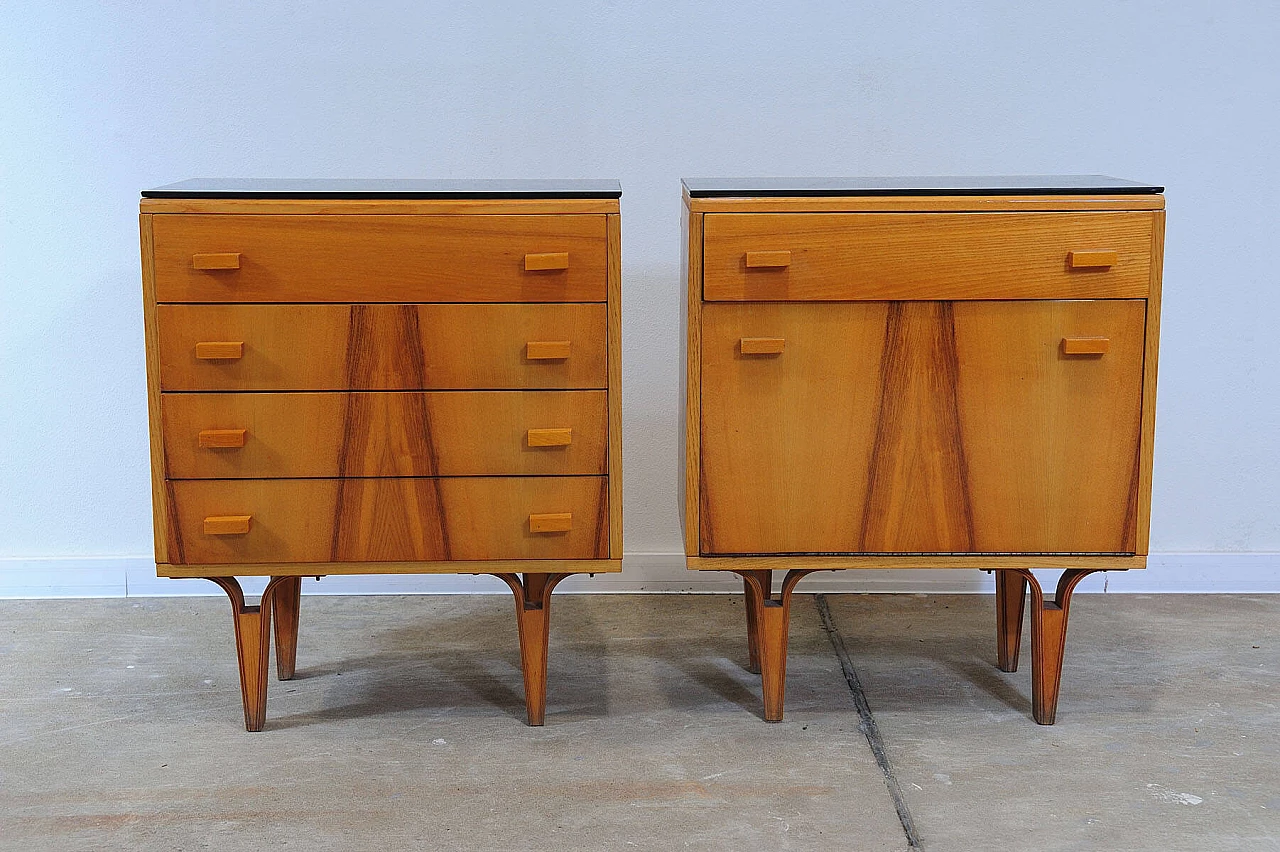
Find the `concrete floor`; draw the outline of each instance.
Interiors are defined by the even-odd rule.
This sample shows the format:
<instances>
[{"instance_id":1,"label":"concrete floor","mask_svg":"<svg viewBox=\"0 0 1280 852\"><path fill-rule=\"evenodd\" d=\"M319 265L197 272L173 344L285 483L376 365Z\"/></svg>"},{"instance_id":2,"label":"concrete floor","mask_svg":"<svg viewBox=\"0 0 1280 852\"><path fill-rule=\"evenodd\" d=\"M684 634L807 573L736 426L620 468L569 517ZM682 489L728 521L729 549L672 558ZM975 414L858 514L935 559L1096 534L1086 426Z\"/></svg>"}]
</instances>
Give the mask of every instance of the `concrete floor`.
<instances>
[{"instance_id":1,"label":"concrete floor","mask_svg":"<svg viewBox=\"0 0 1280 852\"><path fill-rule=\"evenodd\" d=\"M728 596L556 596L554 600L547 727L526 728L510 597L304 598L298 679L271 683L266 731L243 732L229 608L223 598L0 602L0 849L294 849L595 850L903 850L909 847L814 597L797 595L793 609L786 722L761 722L758 679L746 672L742 599ZM1280 850L1280 596L1077 596L1056 727L1040 728L1030 720L1028 646L1022 672L1007 675L994 668L993 605L989 597L829 596L823 598L864 689L921 846L928 850Z\"/></svg>"}]
</instances>

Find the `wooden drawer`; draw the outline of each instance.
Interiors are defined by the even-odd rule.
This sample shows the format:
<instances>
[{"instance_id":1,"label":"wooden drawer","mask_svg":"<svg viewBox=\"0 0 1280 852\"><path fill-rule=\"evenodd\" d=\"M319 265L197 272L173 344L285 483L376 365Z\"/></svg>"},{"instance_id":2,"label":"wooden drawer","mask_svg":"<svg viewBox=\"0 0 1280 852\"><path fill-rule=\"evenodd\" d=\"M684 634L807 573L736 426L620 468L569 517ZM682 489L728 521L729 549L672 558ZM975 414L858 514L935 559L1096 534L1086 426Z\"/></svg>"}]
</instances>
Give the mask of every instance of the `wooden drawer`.
<instances>
[{"instance_id":1,"label":"wooden drawer","mask_svg":"<svg viewBox=\"0 0 1280 852\"><path fill-rule=\"evenodd\" d=\"M608 259L604 215L157 215L153 224L156 299L160 302L576 302L606 300Z\"/></svg>"},{"instance_id":2,"label":"wooden drawer","mask_svg":"<svg viewBox=\"0 0 1280 852\"><path fill-rule=\"evenodd\" d=\"M703 297L712 301L1144 298L1149 291L1154 214L1147 212L1109 212L1101 213L963 213L709 214L704 217Z\"/></svg>"},{"instance_id":3,"label":"wooden drawer","mask_svg":"<svg viewBox=\"0 0 1280 852\"><path fill-rule=\"evenodd\" d=\"M160 387L166 391L215 390L329 390L606 388L606 305L597 304L517 305L437 305L157 305ZM210 353L200 344L232 344Z\"/></svg>"},{"instance_id":4,"label":"wooden drawer","mask_svg":"<svg viewBox=\"0 0 1280 852\"><path fill-rule=\"evenodd\" d=\"M166 393L161 404L169 478L210 478L521 475L604 475L607 471L607 416L605 391L460 391L452 392L262 393Z\"/></svg>"},{"instance_id":5,"label":"wooden drawer","mask_svg":"<svg viewBox=\"0 0 1280 852\"><path fill-rule=\"evenodd\" d=\"M700 552L706 555L812 553L1131 553L1135 551L1146 304L1143 300L1084 301L853 302L818 304L706 304L702 315Z\"/></svg>"},{"instance_id":6,"label":"wooden drawer","mask_svg":"<svg viewBox=\"0 0 1280 852\"><path fill-rule=\"evenodd\" d=\"M460 478L409 478L230 480L185 480L166 483L175 521L169 556L177 564L357 562L517 559L587 559L608 557L607 477L464 477Z\"/></svg>"}]
</instances>

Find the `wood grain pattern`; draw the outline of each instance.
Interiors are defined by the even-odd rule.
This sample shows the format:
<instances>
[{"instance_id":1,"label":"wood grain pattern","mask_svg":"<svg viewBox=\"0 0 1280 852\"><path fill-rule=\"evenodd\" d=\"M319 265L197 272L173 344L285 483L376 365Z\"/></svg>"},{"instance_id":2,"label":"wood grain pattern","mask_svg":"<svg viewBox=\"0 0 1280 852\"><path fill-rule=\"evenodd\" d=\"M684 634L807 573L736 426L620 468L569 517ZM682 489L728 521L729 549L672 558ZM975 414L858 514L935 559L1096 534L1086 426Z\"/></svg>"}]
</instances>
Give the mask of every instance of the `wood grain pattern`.
<instances>
[{"instance_id":1,"label":"wood grain pattern","mask_svg":"<svg viewBox=\"0 0 1280 852\"><path fill-rule=\"evenodd\" d=\"M681 517L685 556L696 556L700 551L700 535L699 526L701 491L701 382L702 360L701 342L702 328L702 286L703 216L689 211L689 200L686 196L682 244L683 266L686 271L685 298L681 300L682 328L681 344L684 369L680 375L682 412L684 423L684 440L681 444L680 500L683 510Z\"/></svg>"},{"instance_id":2,"label":"wood grain pattern","mask_svg":"<svg viewBox=\"0 0 1280 852\"><path fill-rule=\"evenodd\" d=\"M185 564L253 564L520 559L591 559L609 556L607 477L463 477L459 478L416 478L221 480L170 481ZM252 528L246 535L205 536L202 523L206 517L231 514L252 515ZM548 536L529 531L529 515L569 512L579 520L569 532Z\"/></svg>"},{"instance_id":3,"label":"wood grain pattern","mask_svg":"<svg viewBox=\"0 0 1280 852\"><path fill-rule=\"evenodd\" d=\"M610 557L620 559L623 555L623 445L622 388L622 307L621 233L620 215L608 215L606 219L606 233L608 249L608 343L607 347L609 450L609 503Z\"/></svg>"},{"instance_id":4,"label":"wood grain pattern","mask_svg":"<svg viewBox=\"0 0 1280 852\"><path fill-rule=\"evenodd\" d=\"M161 373L158 351L158 333L154 287L154 269L152 261L152 216L140 213L139 225L145 349L145 362L148 402L148 423L154 550L157 563L166 563L170 560L169 543L173 535L171 512L165 482L166 473L161 406Z\"/></svg>"},{"instance_id":5,"label":"wood grain pattern","mask_svg":"<svg viewBox=\"0 0 1280 852\"><path fill-rule=\"evenodd\" d=\"M878 406L877 382L887 311L886 303L800 304L710 304L702 305L701 435L700 480L691 491L702 494L697 523L701 553L799 552L857 550L860 491L850 485L867 480L871 443ZM738 344L743 337L779 337L789 341L788 351L780 358L742 357Z\"/></svg>"},{"instance_id":6,"label":"wood grain pattern","mask_svg":"<svg viewBox=\"0 0 1280 852\"><path fill-rule=\"evenodd\" d=\"M1065 214L1040 213L946 214L715 214L707 215L702 293L707 301L846 300L1145 298L1150 282L1151 213L1113 212ZM1120 258L1112 268L1072 269L1066 260L1072 250L1101 244L1112 246ZM792 260L785 268L749 269L743 257L763 244L775 252L787 246Z\"/></svg>"},{"instance_id":7,"label":"wood grain pattern","mask_svg":"<svg viewBox=\"0 0 1280 852\"><path fill-rule=\"evenodd\" d=\"M177 198L143 198L140 202L140 212L152 214L275 215L301 215L320 216L364 214L403 215L619 214L619 199L545 199L535 198L513 199L351 199Z\"/></svg>"},{"instance_id":8,"label":"wood grain pattern","mask_svg":"<svg viewBox=\"0 0 1280 852\"><path fill-rule=\"evenodd\" d=\"M685 206L695 215L716 213L813 212L833 213L838 212L1033 212L1162 210L1166 204L1163 195L1106 195L944 196L839 196L691 198L684 192Z\"/></svg>"},{"instance_id":9,"label":"wood grain pattern","mask_svg":"<svg viewBox=\"0 0 1280 852\"><path fill-rule=\"evenodd\" d=\"M191 565L157 563L157 576L180 579L205 578L213 575L314 577L318 572L322 575L402 574L466 574L473 575L517 572L530 573L619 573L623 560L608 558L596 559L527 559L448 561L406 561L384 562L371 561L310 563L204 563Z\"/></svg>"},{"instance_id":10,"label":"wood grain pattern","mask_svg":"<svg viewBox=\"0 0 1280 852\"><path fill-rule=\"evenodd\" d=\"M1082 554L985 554L857 554L825 555L819 554L759 556L754 555L714 556L694 556L686 558L686 567L691 570L782 570L795 568L799 565L819 570L872 569L1065 569L1086 567L1098 570L1124 570L1146 568L1147 557L1142 555Z\"/></svg>"},{"instance_id":11,"label":"wood grain pattern","mask_svg":"<svg viewBox=\"0 0 1280 852\"><path fill-rule=\"evenodd\" d=\"M285 393L190 393L166 395L163 414L170 478L223 478L514 475L604 475L607 471L607 413L605 391ZM203 435L209 432L238 432L243 442L206 444ZM576 433L577 441L526 440L529 432Z\"/></svg>"},{"instance_id":12,"label":"wood grain pattern","mask_svg":"<svg viewBox=\"0 0 1280 852\"><path fill-rule=\"evenodd\" d=\"M1162 288L1162 275L1165 223L1165 213L1161 211L1155 215L1151 249L1152 255L1151 278L1147 303L1143 380L1143 395L1141 449L1138 466L1138 494L1135 507L1136 519L1136 547L1139 554L1148 554L1149 545L1150 515L1156 418L1157 382Z\"/></svg>"},{"instance_id":13,"label":"wood grain pattern","mask_svg":"<svg viewBox=\"0 0 1280 852\"><path fill-rule=\"evenodd\" d=\"M1144 314L1142 301L1092 302L933 302L705 305L703 323L701 552L705 554L830 553L1133 553ZM1103 333L1113 341L1112 355L1100 360L1063 359L1058 347L1062 337ZM736 349L740 338L772 334L788 339L787 355L777 359L743 358Z\"/></svg>"},{"instance_id":14,"label":"wood grain pattern","mask_svg":"<svg viewBox=\"0 0 1280 852\"><path fill-rule=\"evenodd\" d=\"M210 576L206 578L221 586L229 597L232 607L246 731L254 732L261 731L265 725L268 669L269 661L273 602L281 586L291 586L292 579L284 577L273 577L264 590L259 605L247 605L240 585L234 576Z\"/></svg>"},{"instance_id":15,"label":"wood grain pattern","mask_svg":"<svg viewBox=\"0 0 1280 852\"><path fill-rule=\"evenodd\" d=\"M526 699L527 721L530 726L540 726L544 723L550 607L552 590L567 574L526 574L522 577L512 573L498 573L497 577L508 584L514 595Z\"/></svg>"},{"instance_id":16,"label":"wood grain pattern","mask_svg":"<svg viewBox=\"0 0 1280 852\"><path fill-rule=\"evenodd\" d=\"M158 218L153 225L157 299L163 302L605 302L607 259L603 216L580 215L498 216L409 216L169 215ZM573 256L572 266L558 271L529 272L525 268L525 255L560 252ZM239 252L240 267L209 272L192 267L193 254Z\"/></svg>"},{"instance_id":17,"label":"wood grain pattern","mask_svg":"<svg viewBox=\"0 0 1280 852\"><path fill-rule=\"evenodd\" d=\"M272 581L278 583L273 596L272 619L276 644L277 671L279 680L284 681L292 679L295 673L300 615L301 578L295 576L273 577Z\"/></svg>"},{"instance_id":18,"label":"wood grain pattern","mask_svg":"<svg viewBox=\"0 0 1280 852\"><path fill-rule=\"evenodd\" d=\"M224 390L326 390L606 388L607 306L591 304L524 305L431 305L161 305L156 308L160 385L165 391ZM202 362L192 355L197 341L243 340L244 356L235 362ZM571 340L572 356L559 361L529 361L525 351L529 340Z\"/></svg>"}]
</instances>

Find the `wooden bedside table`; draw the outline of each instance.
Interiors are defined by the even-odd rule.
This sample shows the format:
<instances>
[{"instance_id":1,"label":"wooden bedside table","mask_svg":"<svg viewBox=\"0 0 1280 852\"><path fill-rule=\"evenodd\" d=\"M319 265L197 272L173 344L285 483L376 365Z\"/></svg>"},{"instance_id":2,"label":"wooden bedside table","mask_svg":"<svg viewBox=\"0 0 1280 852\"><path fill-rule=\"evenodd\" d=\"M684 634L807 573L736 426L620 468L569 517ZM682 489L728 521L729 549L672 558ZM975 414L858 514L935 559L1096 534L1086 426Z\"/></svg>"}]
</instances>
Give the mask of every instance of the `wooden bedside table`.
<instances>
[{"instance_id":1,"label":"wooden bedside table","mask_svg":"<svg viewBox=\"0 0 1280 852\"><path fill-rule=\"evenodd\" d=\"M140 217L157 572L162 577L204 577L221 585L232 601L247 730L263 728L272 616L280 679L291 678L295 666L301 576L379 573L490 573L508 583L515 597L529 725L543 724L550 596L557 582L574 573L614 572L622 568L619 187L615 181L194 181L143 192ZM271 576L259 606L248 606L235 575Z\"/></svg>"},{"instance_id":2,"label":"wooden bedside table","mask_svg":"<svg viewBox=\"0 0 1280 852\"><path fill-rule=\"evenodd\" d=\"M1097 176L1035 178L684 181L687 266L684 493L684 533L688 568L737 571L745 581L751 666L762 674L766 720L782 719L789 601L797 582L810 571L849 568L980 568L996 570L999 668L1016 671L1027 587L1032 593L1033 716L1041 725L1054 723L1070 594L1089 572L1146 567L1164 216L1163 188ZM1029 569L1064 569L1050 600ZM786 570L778 596L772 593L772 571Z\"/></svg>"}]
</instances>

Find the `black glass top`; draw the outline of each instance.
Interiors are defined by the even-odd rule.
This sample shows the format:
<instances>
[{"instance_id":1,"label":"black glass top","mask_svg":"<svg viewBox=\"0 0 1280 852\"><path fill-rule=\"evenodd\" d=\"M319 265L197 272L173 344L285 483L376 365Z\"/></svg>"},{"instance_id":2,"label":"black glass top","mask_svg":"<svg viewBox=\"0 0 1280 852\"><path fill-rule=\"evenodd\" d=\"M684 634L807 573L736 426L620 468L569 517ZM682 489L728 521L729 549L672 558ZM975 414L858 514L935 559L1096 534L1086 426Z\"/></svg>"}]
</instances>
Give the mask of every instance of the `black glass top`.
<instances>
[{"instance_id":1,"label":"black glass top","mask_svg":"<svg viewBox=\"0 0 1280 852\"><path fill-rule=\"evenodd\" d=\"M463 180L441 179L250 179L196 178L142 191L141 196L149 198L215 198L314 199L585 199L621 198L621 186L617 180L513 180L491 179Z\"/></svg>"},{"instance_id":2,"label":"black glass top","mask_svg":"<svg viewBox=\"0 0 1280 852\"><path fill-rule=\"evenodd\" d=\"M790 197L823 196L927 195L1126 194L1157 194L1164 191L1164 187L1099 175L991 176L810 178L685 178L682 183L691 197Z\"/></svg>"}]
</instances>

